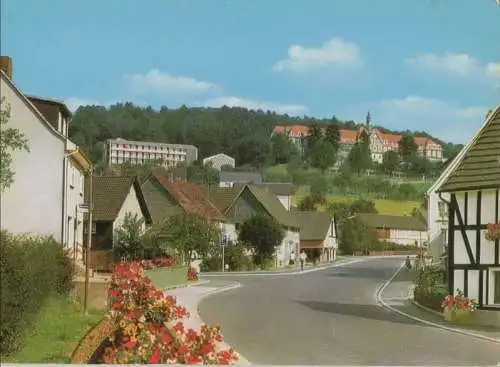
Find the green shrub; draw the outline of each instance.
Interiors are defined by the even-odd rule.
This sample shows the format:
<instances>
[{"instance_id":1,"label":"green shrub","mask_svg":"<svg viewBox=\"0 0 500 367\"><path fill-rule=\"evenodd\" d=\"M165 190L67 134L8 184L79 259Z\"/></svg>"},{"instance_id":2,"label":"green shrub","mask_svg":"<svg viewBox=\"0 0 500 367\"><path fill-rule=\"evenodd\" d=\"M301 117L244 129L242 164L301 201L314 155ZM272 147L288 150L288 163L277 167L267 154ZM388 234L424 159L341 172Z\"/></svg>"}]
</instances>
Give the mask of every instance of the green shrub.
<instances>
[{"instance_id":1,"label":"green shrub","mask_svg":"<svg viewBox=\"0 0 500 367\"><path fill-rule=\"evenodd\" d=\"M0 327L0 355L6 356L18 349L22 342L23 335L37 314L40 308L49 297L55 294L64 295L68 293L72 286L72 265L71 261L64 251L62 246L52 238L20 236L14 236L4 231L0 231L0 272L1 282L0 317L2 321Z\"/></svg>"},{"instance_id":2,"label":"green shrub","mask_svg":"<svg viewBox=\"0 0 500 367\"><path fill-rule=\"evenodd\" d=\"M224 250L224 264L228 265L229 271L240 271L253 270L255 267L250 257L246 255L244 246L238 245L227 245ZM211 256L204 259L200 265L200 271L222 271L222 249L219 247Z\"/></svg>"}]
</instances>

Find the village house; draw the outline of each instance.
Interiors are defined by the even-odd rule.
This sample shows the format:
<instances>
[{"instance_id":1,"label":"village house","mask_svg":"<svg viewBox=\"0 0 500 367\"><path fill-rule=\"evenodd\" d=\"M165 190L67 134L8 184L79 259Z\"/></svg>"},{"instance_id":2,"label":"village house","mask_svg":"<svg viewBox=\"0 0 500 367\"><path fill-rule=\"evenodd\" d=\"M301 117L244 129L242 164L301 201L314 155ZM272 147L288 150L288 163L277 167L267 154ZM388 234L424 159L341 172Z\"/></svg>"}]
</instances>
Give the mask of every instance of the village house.
<instances>
[{"instance_id":1,"label":"village house","mask_svg":"<svg viewBox=\"0 0 500 367\"><path fill-rule=\"evenodd\" d=\"M220 171L224 167L229 167L234 168L235 166L235 159L226 154L222 153L220 153L215 155L204 158L202 162L204 166L205 165L208 165Z\"/></svg>"},{"instance_id":2,"label":"village house","mask_svg":"<svg viewBox=\"0 0 500 367\"><path fill-rule=\"evenodd\" d=\"M384 153L390 151L397 151L402 135L396 134L384 133L379 129L372 126L370 114L368 113L365 124L356 130L340 129L340 148L338 154L338 162L342 162L347 156L354 145L357 141L360 134L366 130L370 140L370 152L372 160L377 163L382 163ZM415 137L414 141L417 146L417 154L431 161L436 161L441 162L443 159L443 147L438 143L426 137ZM272 134L285 134L294 143L300 147L304 144L304 140L309 134L310 130L310 126L300 125L292 125L288 126L275 126ZM323 131L327 128L323 126Z\"/></svg>"},{"instance_id":3,"label":"village house","mask_svg":"<svg viewBox=\"0 0 500 367\"><path fill-rule=\"evenodd\" d=\"M235 224L222 213L208 198L205 190L199 186L190 182L179 180L172 180L168 175L162 174L158 171L154 171L142 184L142 189L154 223L160 222L172 216L184 213L189 213L196 214L213 223L229 241L236 241L236 236Z\"/></svg>"},{"instance_id":4,"label":"village house","mask_svg":"<svg viewBox=\"0 0 500 367\"><path fill-rule=\"evenodd\" d=\"M427 225L419 218L411 216L398 216L368 213L361 213L356 216L367 226L376 230L377 236L379 240L406 246L415 246L422 247L427 241Z\"/></svg>"},{"instance_id":5,"label":"village house","mask_svg":"<svg viewBox=\"0 0 500 367\"><path fill-rule=\"evenodd\" d=\"M122 226L127 215L137 216L138 219L143 221L143 230L152 223L151 216L139 183L138 178L131 176L94 176L92 179L92 203L93 207L92 216L92 236L91 251L111 250L113 246L115 231ZM85 194L88 200L90 192L89 186L91 181L87 178L86 183L87 190ZM84 226L84 233L88 234L88 214Z\"/></svg>"},{"instance_id":6,"label":"village house","mask_svg":"<svg viewBox=\"0 0 500 367\"><path fill-rule=\"evenodd\" d=\"M83 213L80 205L84 203L83 190L83 175L90 169L91 163L84 153L67 138L71 115L66 105L62 102L40 97L27 97L12 83L12 60L8 57L0 57L0 94L10 108L9 126L19 129L28 140L29 151L16 151L12 153L12 168L15 173L14 182L2 195L0 202L1 212L1 227L13 233L51 236L69 250L75 261L82 262L83 232Z\"/></svg>"},{"instance_id":7,"label":"village house","mask_svg":"<svg viewBox=\"0 0 500 367\"><path fill-rule=\"evenodd\" d=\"M223 171L219 173L219 187L232 187L236 184L261 184L263 180L262 181L262 176L260 173L252 172L239 172L227 171Z\"/></svg>"},{"instance_id":8,"label":"village house","mask_svg":"<svg viewBox=\"0 0 500 367\"><path fill-rule=\"evenodd\" d=\"M276 195L279 200L286 210L290 211L292 204L292 199L294 192L294 187L292 183L286 182L266 182L259 184L252 184L256 187L269 192L270 193ZM245 184L235 184L234 187L238 188L242 188Z\"/></svg>"},{"instance_id":9,"label":"village house","mask_svg":"<svg viewBox=\"0 0 500 367\"><path fill-rule=\"evenodd\" d=\"M500 238L487 237L488 225L498 225L500 221L500 120L500 104L487 115L485 123L463 150L458 159L437 189L438 194L448 207L448 232L447 245L448 285L450 293L456 294L458 288L468 297L477 300L480 310L498 311L494 313L483 312L478 315L476 322L500 325L500 275ZM445 192L449 199L444 199Z\"/></svg>"},{"instance_id":10,"label":"village house","mask_svg":"<svg viewBox=\"0 0 500 367\"><path fill-rule=\"evenodd\" d=\"M265 190L263 190L253 185L246 185L242 187L235 187L211 188L207 189L209 198L225 215L233 220L236 224L235 228L237 232L240 225L252 215L257 213L267 215L275 219L282 227L284 231L284 238L277 250L275 259L277 267L282 267L287 265L292 251L296 253L300 250L300 227L298 222L291 212L287 211L275 195Z\"/></svg>"},{"instance_id":11,"label":"village house","mask_svg":"<svg viewBox=\"0 0 500 367\"><path fill-rule=\"evenodd\" d=\"M337 253L338 245L335 226L334 219L325 212L293 212L300 226L300 251L304 250L310 260L314 257L313 252L316 250L319 256L319 261L324 261L328 262L335 261L337 257Z\"/></svg>"}]
</instances>

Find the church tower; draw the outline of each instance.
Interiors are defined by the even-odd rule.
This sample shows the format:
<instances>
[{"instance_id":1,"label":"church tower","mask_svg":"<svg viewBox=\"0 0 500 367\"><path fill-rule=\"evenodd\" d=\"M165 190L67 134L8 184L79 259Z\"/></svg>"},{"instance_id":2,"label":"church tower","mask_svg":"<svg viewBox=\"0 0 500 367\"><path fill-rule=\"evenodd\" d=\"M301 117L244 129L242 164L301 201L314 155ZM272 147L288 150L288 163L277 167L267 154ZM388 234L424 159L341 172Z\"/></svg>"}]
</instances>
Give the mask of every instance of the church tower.
<instances>
[{"instance_id":1,"label":"church tower","mask_svg":"<svg viewBox=\"0 0 500 367\"><path fill-rule=\"evenodd\" d=\"M372 131L372 124L370 111L368 111L366 118L366 128L368 135L370 135Z\"/></svg>"}]
</instances>

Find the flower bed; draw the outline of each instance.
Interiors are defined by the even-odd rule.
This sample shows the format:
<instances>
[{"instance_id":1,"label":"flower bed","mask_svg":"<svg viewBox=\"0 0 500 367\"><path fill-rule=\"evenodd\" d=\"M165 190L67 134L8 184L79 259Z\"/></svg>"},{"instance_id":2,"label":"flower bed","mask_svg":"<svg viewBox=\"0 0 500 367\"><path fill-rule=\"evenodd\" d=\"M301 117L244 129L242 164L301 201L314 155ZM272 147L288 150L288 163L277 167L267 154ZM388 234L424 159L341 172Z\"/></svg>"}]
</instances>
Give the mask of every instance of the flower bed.
<instances>
[{"instance_id":1,"label":"flower bed","mask_svg":"<svg viewBox=\"0 0 500 367\"><path fill-rule=\"evenodd\" d=\"M188 281L197 281L199 279L197 270L192 266L189 266L188 271L188 275L187 277Z\"/></svg>"},{"instance_id":2,"label":"flower bed","mask_svg":"<svg viewBox=\"0 0 500 367\"><path fill-rule=\"evenodd\" d=\"M183 324L180 320L188 315L187 310L177 304L175 298L166 295L155 288L148 277L144 275L144 270L140 263L119 264L114 270L110 290L111 305L110 318L118 328L111 339L105 339L101 345L100 350L92 356L92 360L96 362L101 360L108 364L173 364L231 364L237 362L238 358L233 349L224 350L219 347L222 340L219 328L202 325L200 333L190 329L185 329Z\"/></svg>"},{"instance_id":3,"label":"flower bed","mask_svg":"<svg viewBox=\"0 0 500 367\"><path fill-rule=\"evenodd\" d=\"M445 297L443 294L433 293L428 293L424 291L420 288L416 287L414 291L414 300L418 303L422 305L438 312L442 312L443 309L441 305Z\"/></svg>"},{"instance_id":4,"label":"flower bed","mask_svg":"<svg viewBox=\"0 0 500 367\"><path fill-rule=\"evenodd\" d=\"M476 302L472 300L465 296L461 290L457 289L457 296L449 295L444 299L442 303L443 313L446 321L454 322L459 323L467 322L470 320L472 313L476 311L477 307Z\"/></svg>"}]
</instances>

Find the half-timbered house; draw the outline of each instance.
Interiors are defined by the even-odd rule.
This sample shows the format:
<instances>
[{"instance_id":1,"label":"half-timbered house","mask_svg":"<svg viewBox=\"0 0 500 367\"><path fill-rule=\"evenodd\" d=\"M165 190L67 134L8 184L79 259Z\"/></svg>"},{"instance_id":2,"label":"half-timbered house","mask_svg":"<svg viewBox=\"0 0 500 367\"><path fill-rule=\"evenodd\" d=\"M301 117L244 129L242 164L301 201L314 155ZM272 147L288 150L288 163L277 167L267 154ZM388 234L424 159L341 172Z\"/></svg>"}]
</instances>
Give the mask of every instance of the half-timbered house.
<instances>
[{"instance_id":1,"label":"half-timbered house","mask_svg":"<svg viewBox=\"0 0 500 367\"><path fill-rule=\"evenodd\" d=\"M445 193L449 194L448 207L448 283L450 293L456 294L458 288L469 298L477 300L480 309L500 311L500 239L488 239L486 235L488 224L494 224L499 223L500 192L500 105L488 115L486 122L480 130L473 138L461 160L452 171L437 191L441 195Z\"/></svg>"}]
</instances>

